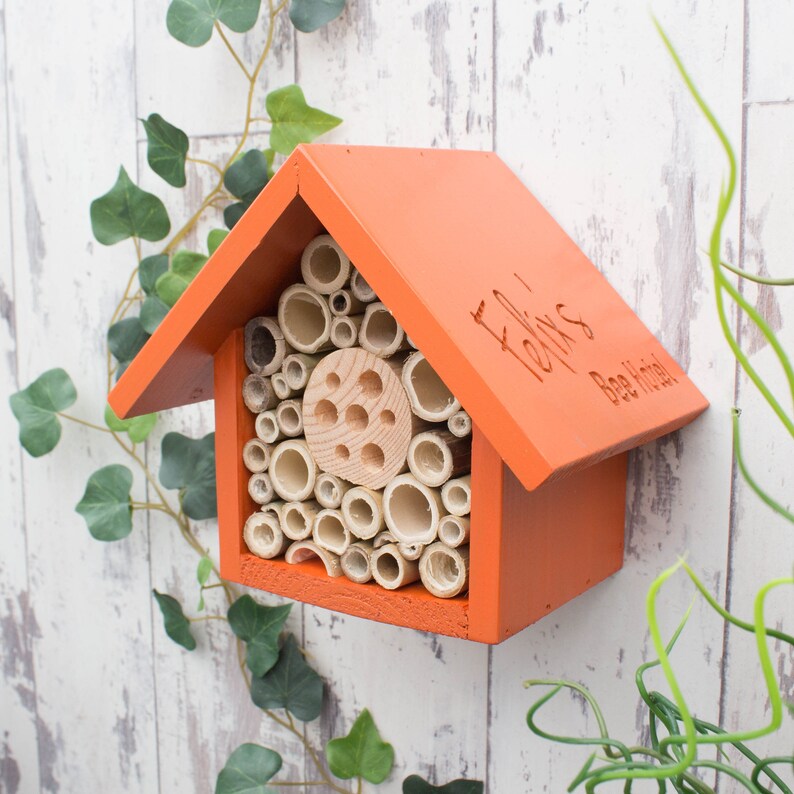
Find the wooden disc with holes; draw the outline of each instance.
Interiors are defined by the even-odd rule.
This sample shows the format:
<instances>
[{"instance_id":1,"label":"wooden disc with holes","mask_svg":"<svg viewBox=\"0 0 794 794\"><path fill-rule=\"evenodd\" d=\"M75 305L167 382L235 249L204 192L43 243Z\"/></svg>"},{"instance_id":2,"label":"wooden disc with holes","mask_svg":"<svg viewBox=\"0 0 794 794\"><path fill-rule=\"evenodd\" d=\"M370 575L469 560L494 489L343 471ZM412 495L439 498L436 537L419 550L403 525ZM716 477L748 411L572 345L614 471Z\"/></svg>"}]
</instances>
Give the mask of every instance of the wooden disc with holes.
<instances>
[{"instance_id":1,"label":"wooden disc with holes","mask_svg":"<svg viewBox=\"0 0 794 794\"><path fill-rule=\"evenodd\" d=\"M323 358L312 372L303 397L304 430L309 449L321 469L351 482L373 489L381 488L404 469L412 431L411 409L403 385L387 361L359 348L336 351Z\"/></svg>"}]
</instances>

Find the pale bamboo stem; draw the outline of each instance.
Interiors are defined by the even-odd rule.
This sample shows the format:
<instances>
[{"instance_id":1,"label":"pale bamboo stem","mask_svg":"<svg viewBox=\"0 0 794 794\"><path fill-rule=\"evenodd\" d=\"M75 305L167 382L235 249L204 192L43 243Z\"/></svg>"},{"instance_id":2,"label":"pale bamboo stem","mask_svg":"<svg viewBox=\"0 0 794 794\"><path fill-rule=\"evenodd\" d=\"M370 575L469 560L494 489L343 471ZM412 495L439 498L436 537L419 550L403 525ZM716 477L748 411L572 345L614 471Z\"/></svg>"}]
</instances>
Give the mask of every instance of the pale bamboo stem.
<instances>
[{"instance_id":1,"label":"pale bamboo stem","mask_svg":"<svg viewBox=\"0 0 794 794\"><path fill-rule=\"evenodd\" d=\"M410 471L423 484L433 487L439 487L452 477L456 477L469 472L471 467L471 437L460 438L445 430L435 430L422 433L413 437L409 446L407 460Z\"/></svg>"},{"instance_id":2,"label":"pale bamboo stem","mask_svg":"<svg viewBox=\"0 0 794 794\"><path fill-rule=\"evenodd\" d=\"M353 296L363 303L369 303L378 299L375 292L357 269L353 268L351 272L350 283L350 290Z\"/></svg>"},{"instance_id":3,"label":"pale bamboo stem","mask_svg":"<svg viewBox=\"0 0 794 794\"><path fill-rule=\"evenodd\" d=\"M465 516L446 515L439 521L438 537L445 545L451 548L456 548L468 542L470 535L470 519Z\"/></svg>"},{"instance_id":4,"label":"pale bamboo stem","mask_svg":"<svg viewBox=\"0 0 794 794\"><path fill-rule=\"evenodd\" d=\"M381 492L361 486L349 489L343 496L341 504L341 509L344 520L351 533L359 539L366 540L374 538L385 526L383 507L383 498Z\"/></svg>"},{"instance_id":5,"label":"pale bamboo stem","mask_svg":"<svg viewBox=\"0 0 794 794\"><path fill-rule=\"evenodd\" d=\"M246 377L243 383L242 394L243 400L247 408L253 413L258 413L275 407L278 403L278 399L274 392L269 378L264 376L252 373Z\"/></svg>"},{"instance_id":6,"label":"pale bamboo stem","mask_svg":"<svg viewBox=\"0 0 794 794\"><path fill-rule=\"evenodd\" d=\"M425 548L425 544L408 544L400 542L397 545L399 553L405 560L412 561L416 561L420 559Z\"/></svg>"},{"instance_id":7,"label":"pale bamboo stem","mask_svg":"<svg viewBox=\"0 0 794 794\"><path fill-rule=\"evenodd\" d=\"M318 557L324 565L328 576L333 577L339 577L343 574L339 558L334 554L318 546L312 541L305 540L293 542L288 548L285 555L286 562L290 564L296 564L310 559L314 557Z\"/></svg>"},{"instance_id":8,"label":"pale bamboo stem","mask_svg":"<svg viewBox=\"0 0 794 794\"><path fill-rule=\"evenodd\" d=\"M371 541L360 541L351 544L341 557L340 562L344 575L350 580L354 582L364 584L372 579L371 558L374 549Z\"/></svg>"},{"instance_id":9,"label":"pale bamboo stem","mask_svg":"<svg viewBox=\"0 0 794 794\"><path fill-rule=\"evenodd\" d=\"M450 432L456 436L462 438L470 435L472 431L472 422L468 413L464 410L460 410L451 416L448 420L447 425Z\"/></svg>"},{"instance_id":10,"label":"pale bamboo stem","mask_svg":"<svg viewBox=\"0 0 794 794\"><path fill-rule=\"evenodd\" d=\"M420 417L426 420L436 422L446 421L460 409L460 403L442 381L421 352L416 352L409 356L404 363L402 373L402 382L407 394L412 410Z\"/></svg>"},{"instance_id":11,"label":"pale bamboo stem","mask_svg":"<svg viewBox=\"0 0 794 794\"><path fill-rule=\"evenodd\" d=\"M363 319L363 315L353 315L342 317L335 317L332 321L331 325L330 338L335 347L343 349L354 347L358 342L360 330Z\"/></svg>"},{"instance_id":12,"label":"pale bamboo stem","mask_svg":"<svg viewBox=\"0 0 794 794\"><path fill-rule=\"evenodd\" d=\"M368 305L366 309L359 333L359 343L362 348L380 357L387 357L406 347L404 331L383 303L377 302Z\"/></svg>"},{"instance_id":13,"label":"pale bamboo stem","mask_svg":"<svg viewBox=\"0 0 794 794\"><path fill-rule=\"evenodd\" d=\"M376 535L372 541L374 549L378 549L385 545L390 543L397 544L397 540L390 531L384 530Z\"/></svg>"},{"instance_id":14,"label":"pale bamboo stem","mask_svg":"<svg viewBox=\"0 0 794 794\"><path fill-rule=\"evenodd\" d=\"M272 512L258 512L250 516L246 522L243 533L245 543L251 552L257 556L266 559L271 559L281 555L286 551L289 541L284 535L281 530L278 519Z\"/></svg>"},{"instance_id":15,"label":"pale bamboo stem","mask_svg":"<svg viewBox=\"0 0 794 794\"><path fill-rule=\"evenodd\" d=\"M363 313L366 303L353 296L349 289L339 289L330 294L328 300L330 310L333 316L338 317Z\"/></svg>"},{"instance_id":16,"label":"pale bamboo stem","mask_svg":"<svg viewBox=\"0 0 794 794\"><path fill-rule=\"evenodd\" d=\"M298 399L289 399L280 403L276 409L275 413L278 426L283 435L290 438L295 438L303 435L303 421L302 400Z\"/></svg>"},{"instance_id":17,"label":"pale bamboo stem","mask_svg":"<svg viewBox=\"0 0 794 794\"><path fill-rule=\"evenodd\" d=\"M278 425L275 411L271 410L267 410L257 415L255 422L255 430L259 439L267 444L273 444L284 438L283 434Z\"/></svg>"},{"instance_id":18,"label":"pale bamboo stem","mask_svg":"<svg viewBox=\"0 0 794 794\"><path fill-rule=\"evenodd\" d=\"M330 337L331 315L326 301L320 294L303 284L294 284L286 289L279 299L278 312L279 323L286 340L296 351L311 354L332 348Z\"/></svg>"},{"instance_id":19,"label":"pale bamboo stem","mask_svg":"<svg viewBox=\"0 0 794 794\"><path fill-rule=\"evenodd\" d=\"M275 495L271 479L266 472L259 472L251 475L248 482L248 492L253 501L260 505L264 505L272 501Z\"/></svg>"},{"instance_id":20,"label":"pale bamboo stem","mask_svg":"<svg viewBox=\"0 0 794 794\"><path fill-rule=\"evenodd\" d=\"M423 484L410 474L402 474L392 480L385 488L383 494L383 504L384 516L387 527L398 541L408 544L422 543L426 545L432 543L436 538L439 519L442 514L442 500L438 491Z\"/></svg>"},{"instance_id":21,"label":"pale bamboo stem","mask_svg":"<svg viewBox=\"0 0 794 794\"><path fill-rule=\"evenodd\" d=\"M335 475L326 472L322 472L316 477L315 488L315 497L321 506L325 508L337 509L341 506L344 494L352 487L352 484Z\"/></svg>"},{"instance_id":22,"label":"pale bamboo stem","mask_svg":"<svg viewBox=\"0 0 794 794\"><path fill-rule=\"evenodd\" d=\"M271 378L271 386L278 400L285 400L291 398L294 394L294 392L289 385L284 374L281 372L276 372Z\"/></svg>"},{"instance_id":23,"label":"pale bamboo stem","mask_svg":"<svg viewBox=\"0 0 794 794\"><path fill-rule=\"evenodd\" d=\"M314 238L304 249L301 260L301 272L304 282L313 289L322 294L329 294L345 286L349 279L351 266L349 259L331 236L326 234Z\"/></svg>"},{"instance_id":24,"label":"pale bamboo stem","mask_svg":"<svg viewBox=\"0 0 794 794\"><path fill-rule=\"evenodd\" d=\"M462 477L447 481L442 488L441 494L444 507L448 513L457 516L464 516L469 514L471 510L471 479L470 474Z\"/></svg>"},{"instance_id":25,"label":"pale bamboo stem","mask_svg":"<svg viewBox=\"0 0 794 794\"><path fill-rule=\"evenodd\" d=\"M312 534L313 523L320 508L317 502L313 500L301 501L283 503L280 513L281 528L285 535L292 540L303 540L309 538Z\"/></svg>"},{"instance_id":26,"label":"pale bamboo stem","mask_svg":"<svg viewBox=\"0 0 794 794\"><path fill-rule=\"evenodd\" d=\"M285 357L282 367L282 373L285 379L287 386L294 392L301 392L306 386L311 373L322 358L322 355L312 355L300 353L296 353Z\"/></svg>"},{"instance_id":27,"label":"pale bamboo stem","mask_svg":"<svg viewBox=\"0 0 794 794\"><path fill-rule=\"evenodd\" d=\"M432 594L441 598L452 598L468 590L469 576L469 547L451 548L439 542L427 547L421 557L419 564L419 570L422 582L427 590Z\"/></svg>"},{"instance_id":28,"label":"pale bamboo stem","mask_svg":"<svg viewBox=\"0 0 794 794\"><path fill-rule=\"evenodd\" d=\"M253 473L257 473L266 471L269 465L271 456L271 450L269 446L259 438L248 440L243 447L242 455L244 464L249 471Z\"/></svg>"},{"instance_id":29,"label":"pale bamboo stem","mask_svg":"<svg viewBox=\"0 0 794 794\"><path fill-rule=\"evenodd\" d=\"M340 556L347 550L351 543L351 533L345 524L341 511L334 509L323 509L316 514L312 529L312 539L320 547Z\"/></svg>"},{"instance_id":30,"label":"pale bamboo stem","mask_svg":"<svg viewBox=\"0 0 794 794\"><path fill-rule=\"evenodd\" d=\"M280 370L284 357L291 349L279 324L275 318L269 317L255 317L246 324L244 334L244 352L246 364L251 372L264 376L268 376Z\"/></svg>"},{"instance_id":31,"label":"pale bamboo stem","mask_svg":"<svg viewBox=\"0 0 794 794\"><path fill-rule=\"evenodd\" d=\"M279 443L272 452L269 470L274 489L279 496L286 501L301 501L307 499L313 493L318 467L304 439L289 439Z\"/></svg>"},{"instance_id":32,"label":"pale bamboo stem","mask_svg":"<svg viewBox=\"0 0 794 794\"><path fill-rule=\"evenodd\" d=\"M373 552L371 559L372 575L376 582L386 589L393 590L419 580L419 566L417 562L405 560L400 554L396 545L388 544Z\"/></svg>"}]
</instances>

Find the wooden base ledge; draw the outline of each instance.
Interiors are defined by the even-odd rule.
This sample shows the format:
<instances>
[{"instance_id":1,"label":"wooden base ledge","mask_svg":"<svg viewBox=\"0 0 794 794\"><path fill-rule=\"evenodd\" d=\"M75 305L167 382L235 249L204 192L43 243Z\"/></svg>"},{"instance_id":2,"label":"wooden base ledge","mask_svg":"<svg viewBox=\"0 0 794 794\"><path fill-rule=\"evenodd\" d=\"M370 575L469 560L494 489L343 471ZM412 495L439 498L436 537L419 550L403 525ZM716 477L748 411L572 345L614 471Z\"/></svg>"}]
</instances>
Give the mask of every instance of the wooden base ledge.
<instances>
[{"instance_id":1,"label":"wooden base ledge","mask_svg":"<svg viewBox=\"0 0 794 794\"><path fill-rule=\"evenodd\" d=\"M441 600L428 593L419 582L396 591L387 591L375 584L358 584L343 578L329 578L320 560L310 560L292 566L281 560L264 560L243 552L240 561L240 584L264 590L279 595L318 606L389 624L404 625L420 630L461 638L468 638L468 597Z\"/></svg>"}]
</instances>

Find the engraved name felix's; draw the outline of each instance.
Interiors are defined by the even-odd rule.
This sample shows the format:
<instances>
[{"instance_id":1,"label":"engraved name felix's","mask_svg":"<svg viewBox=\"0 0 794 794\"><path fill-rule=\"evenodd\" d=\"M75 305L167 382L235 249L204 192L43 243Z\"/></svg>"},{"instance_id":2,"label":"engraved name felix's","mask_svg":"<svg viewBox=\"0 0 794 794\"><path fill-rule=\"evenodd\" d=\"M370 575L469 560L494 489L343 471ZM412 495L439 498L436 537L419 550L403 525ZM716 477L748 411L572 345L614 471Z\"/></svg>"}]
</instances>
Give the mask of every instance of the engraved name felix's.
<instances>
[{"instance_id":1,"label":"engraved name felix's","mask_svg":"<svg viewBox=\"0 0 794 794\"><path fill-rule=\"evenodd\" d=\"M502 351L514 356L540 383L554 372L554 365L558 363L573 373L577 373L570 358L577 344L595 341L595 333L579 313L562 303L556 303L554 313L531 314L499 290L493 290L493 297L512 320L508 323L498 323L494 328L485 317L486 301L482 299L475 313L471 312L474 321L499 342ZM642 395L648 395L675 385L679 382L662 364L653 353L650 362L643 358L636 364L628 360L621 361L619 372L605 375L595 369L588 372L592 382L606 399L616 406L640 399ZM533 290L519 275L514 273L515 278L531 296Z\"/></svg>"}]
</instances>

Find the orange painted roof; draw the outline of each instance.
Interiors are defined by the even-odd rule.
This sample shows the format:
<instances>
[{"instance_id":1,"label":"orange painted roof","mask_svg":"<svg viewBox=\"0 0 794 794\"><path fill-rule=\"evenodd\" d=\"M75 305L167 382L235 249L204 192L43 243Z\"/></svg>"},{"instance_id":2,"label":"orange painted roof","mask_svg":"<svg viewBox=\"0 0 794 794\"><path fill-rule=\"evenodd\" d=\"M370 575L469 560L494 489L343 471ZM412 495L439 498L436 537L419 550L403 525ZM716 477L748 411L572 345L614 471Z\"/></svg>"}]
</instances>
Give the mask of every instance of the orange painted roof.
<instances>
[{"instance_id":1,"label":"orange painted roof","mask_svg":"<svg viewBox=\"0 0 794 794\"><path fill-rule=\"evenodd\" d=\"M627 305L528 190L495 154L465 151L312 145L298 147L235 227L122 376L109 398L119 416L135 415L212 398L212 356L231 331L258 314L274 314L280 292L299 278L300 251L315 235L327 230L338 242L527 489L533 489L546 480L646 442L686 424L707 407L707 401Z\"/></svg>"}]
</instances>

